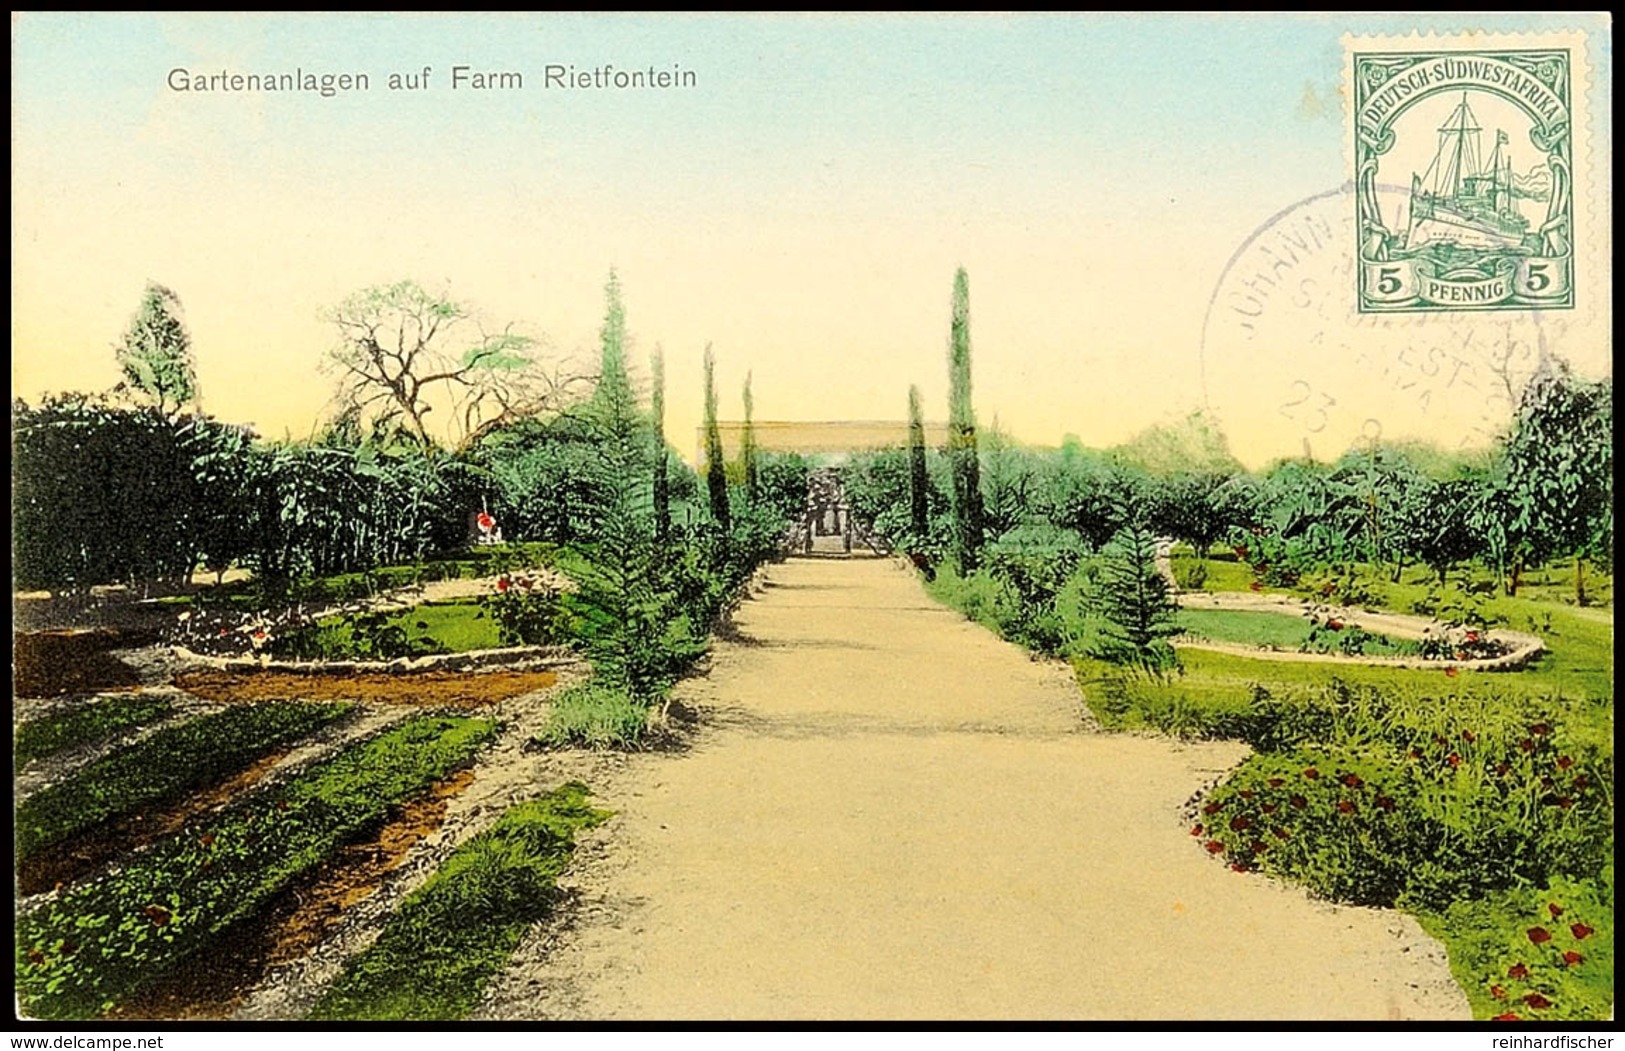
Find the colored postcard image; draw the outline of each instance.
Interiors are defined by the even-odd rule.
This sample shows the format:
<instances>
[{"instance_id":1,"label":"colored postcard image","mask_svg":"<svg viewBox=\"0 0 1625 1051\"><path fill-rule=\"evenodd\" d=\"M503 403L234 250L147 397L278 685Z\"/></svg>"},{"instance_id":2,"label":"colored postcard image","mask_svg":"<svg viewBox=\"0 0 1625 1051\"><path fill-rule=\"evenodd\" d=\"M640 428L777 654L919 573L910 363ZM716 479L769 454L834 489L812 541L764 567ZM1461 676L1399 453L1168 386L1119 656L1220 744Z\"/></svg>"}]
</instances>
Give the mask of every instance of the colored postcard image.
<instances>
[{"instance_id":1,"label":"colored postcard image","mask_svg":"<svg viewBox=\"0 0 1625 1051\"><path fill-rule=\"evenodd\" d=\"M1613 1017L1614 898L1611 25L1604 15L17 14L12 15L12 490L16 1025L291 1024L949 1020L1118 1024L1592 1023Z\"/></svg>"}]
</instances>

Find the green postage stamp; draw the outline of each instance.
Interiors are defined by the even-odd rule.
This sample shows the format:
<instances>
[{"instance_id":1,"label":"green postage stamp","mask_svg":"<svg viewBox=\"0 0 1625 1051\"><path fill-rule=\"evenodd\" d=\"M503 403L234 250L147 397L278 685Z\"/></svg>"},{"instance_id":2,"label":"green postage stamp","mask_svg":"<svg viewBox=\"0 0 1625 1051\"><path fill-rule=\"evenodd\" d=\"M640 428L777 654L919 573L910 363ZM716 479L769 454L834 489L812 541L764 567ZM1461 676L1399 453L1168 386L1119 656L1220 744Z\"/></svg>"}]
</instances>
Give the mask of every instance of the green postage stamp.
<instances>
[{"instance_id":1,"label":"green postage stamp","mask_svg":"<svg viewBox=\"0 0 1625 1051\"><path fill-rule=\"evenodd\" d=\"M1401 48L1357 47L1352 50L1353 158L1358 230L1358 308L1361 313L1559 309L1576 306L1576 97L1576 49L1565 46L1499 47L1480 38L1463 42L1409 38Z\"/></svg>"}]
</instances>

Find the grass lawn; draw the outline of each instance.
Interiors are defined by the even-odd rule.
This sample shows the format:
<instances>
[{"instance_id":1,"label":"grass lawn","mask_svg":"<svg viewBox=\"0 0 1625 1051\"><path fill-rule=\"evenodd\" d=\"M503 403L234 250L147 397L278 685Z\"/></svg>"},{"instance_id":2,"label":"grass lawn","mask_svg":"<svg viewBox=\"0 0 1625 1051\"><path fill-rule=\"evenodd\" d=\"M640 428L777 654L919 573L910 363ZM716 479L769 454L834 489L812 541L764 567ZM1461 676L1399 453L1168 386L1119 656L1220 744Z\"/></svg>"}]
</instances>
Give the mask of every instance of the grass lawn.
<instances>
[{"instance_id":1,"label":"grass lawn","mask_svg":"<svg viewBox=\"0 0 1625 1051\"><path fill-rule=\"evenodd\" d=\"M329 617L278 642L277 652L304 659L342 660L347 659L377 660L400 656L458 653L497 648L502 645L498 624L476 601L463 600L426 604L369 618L364 622L341 616Z\"/></svg>"}]
</instances>

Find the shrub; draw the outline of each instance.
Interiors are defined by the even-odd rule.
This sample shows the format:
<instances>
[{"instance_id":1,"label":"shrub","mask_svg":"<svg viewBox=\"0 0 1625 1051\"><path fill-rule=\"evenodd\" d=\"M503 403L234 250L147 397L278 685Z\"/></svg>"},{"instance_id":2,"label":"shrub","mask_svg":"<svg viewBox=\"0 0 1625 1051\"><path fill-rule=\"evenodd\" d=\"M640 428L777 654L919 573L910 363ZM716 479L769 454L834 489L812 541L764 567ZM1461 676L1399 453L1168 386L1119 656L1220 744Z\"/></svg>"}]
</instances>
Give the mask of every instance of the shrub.
<instances>
[{"instance_id":1,"label":"shrub","mask_svg":"<svg viewBox=\"0 0 1625 1051\"><path fill-rule=\"evenodd\" d=\"M567 687L553 699L547 723L533 740L540 745L550 747L584 746L591 748L614 748L637 747L647 729L648 707L625 692L608 685L589 681Z\"/></svg>"}]
</instances>

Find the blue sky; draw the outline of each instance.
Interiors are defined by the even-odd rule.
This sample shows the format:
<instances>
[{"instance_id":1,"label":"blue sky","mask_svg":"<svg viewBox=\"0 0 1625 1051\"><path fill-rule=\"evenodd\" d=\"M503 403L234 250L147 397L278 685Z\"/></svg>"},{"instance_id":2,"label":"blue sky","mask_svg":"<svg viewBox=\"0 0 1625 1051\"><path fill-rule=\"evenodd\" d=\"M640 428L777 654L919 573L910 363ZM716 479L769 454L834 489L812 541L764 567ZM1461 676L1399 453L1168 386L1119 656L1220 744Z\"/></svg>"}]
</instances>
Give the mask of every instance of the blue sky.
<instances>
[{"instance_id":1,"label":"blue sky","mask_svg":"<svg viewBox=\"0 0 1625 1051\"><path fill-rule=\"evenodd\" d=\"M793 418L889 415L895 386L940 384L941 318L954 266L969 267L987 367L979 384L989 413L1034 442L1073 432L1103 442L1199 404L1192 365L1203 307L1228 256L1268 215L1347 179L1339 100L1343 34L1458 28L1462 16L520 15L26 15L13 18L14 257L14 379L25 391L94 384L111 370L108 349L149 276L175 286L194 324L208 407L219 415L292 428L320 413L321 307L367 284L411 275L539 328L561 352L589 351L607 268L621 268L634 334L665 346L676 376L713 339L726 374L754 366L763 413ZM373 77L370 92L332 98L173 94L163 80L175 66L198 72L358 71ZM666 92L542 90L543 65L692 68L698 87ZM1168 383L1130 399L1081 379L1051 395L1034 392L1082 347L1121 388L1137 363L1167 372ZM526 90L499 95L449 91L451 65L523 71ZM434 67L430 92L389 93L386 76ZM833 356L854 366L834 390L807 361ZM1566 20L1526 15L1475 18L1483 28L1537 26ZM1609 84L1611 51L1593 47L1596 83ZM1593 123L1609 127L1611 96L1595 92Z\"/></svg>"}]
</instances>

